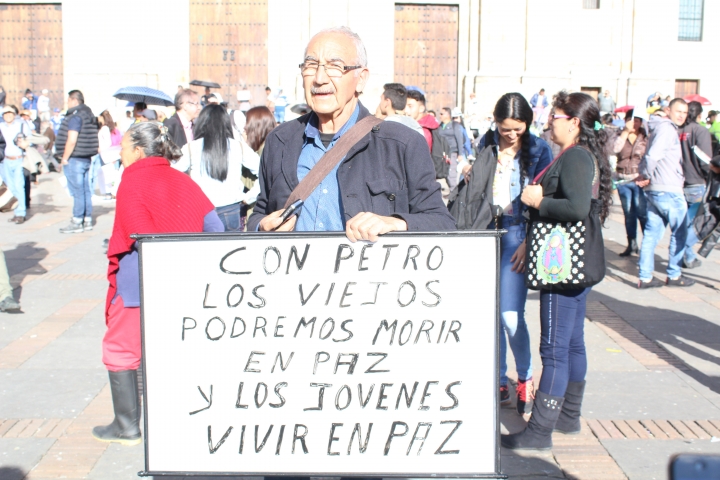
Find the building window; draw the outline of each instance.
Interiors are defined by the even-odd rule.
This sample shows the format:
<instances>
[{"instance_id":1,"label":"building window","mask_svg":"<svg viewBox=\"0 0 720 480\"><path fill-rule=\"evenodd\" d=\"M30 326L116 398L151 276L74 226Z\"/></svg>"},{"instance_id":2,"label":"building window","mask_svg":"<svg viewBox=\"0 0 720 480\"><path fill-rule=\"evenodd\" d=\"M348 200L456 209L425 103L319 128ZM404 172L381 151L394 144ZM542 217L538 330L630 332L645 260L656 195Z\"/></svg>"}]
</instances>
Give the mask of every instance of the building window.
<instances>
[{"instance_id":1,"label":"building window","mask_svg":"<svg viewBox=\"0 0 720 480\"><path fill-rule=\"evenodd\" d=\"M675 80L675 98L682 98L688 95L698 94L698 80L680 79Z\"/></svg>"},{"instance_id":2,"label":"building window","mask_svg":"<svg viewBox=\"0 0 720 480\"><path fill-rule=\"evenodd\" d=\"M583 0L583 8L586 9L599 9L600 7L600 0Z\"/></svg>"},{"instance_id":3,"label":"building window","mask_svg":"<svg viewBox=\"0 0 720 480\"><path fill-rule=\"evenodd\" d=\"M704 0L680 0L679 5L679 18L678 41L702 41L703 12L704 8Z\"/></svg>"}]
</instances>

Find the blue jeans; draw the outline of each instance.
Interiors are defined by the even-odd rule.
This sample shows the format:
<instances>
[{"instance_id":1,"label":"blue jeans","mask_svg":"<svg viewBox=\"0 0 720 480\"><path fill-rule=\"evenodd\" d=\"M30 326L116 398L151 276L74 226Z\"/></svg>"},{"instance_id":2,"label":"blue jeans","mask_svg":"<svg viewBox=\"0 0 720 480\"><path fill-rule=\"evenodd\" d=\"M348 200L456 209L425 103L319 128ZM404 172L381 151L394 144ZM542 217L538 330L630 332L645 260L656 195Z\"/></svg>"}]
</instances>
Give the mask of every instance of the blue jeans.
<instances>
[{"instance_id":1,"label":"blue jeans","mask_svg":"<svg viewBox=\"0 0 720 480\"><path fill-rule=\"evenodd\" d=\"M694 185L685 187L684 191L688 208L686 216L687 235L685 244L684 257L685 262L690 263L698 257L693 249L694 245L699 241L693 226L693 221L701 205L706 189L706 185Z\"/></svg>"},{"instance_id":2,"label":"blue jeans","mask_svg":"<svg viewBox=\"0 0 720 480\"><path fill-rule=\"evenodd\" d=\"M543 369L538 389L543 393L553 396L564 396L569 381L580 382L584 380L587 370L587 360L584 339L584 322L587 296L591 288L559 291L541 290L540 295L541 336L540 353L542 359Z\"/></svg>"},{"instance_id":3,"label":"blue jeans","mask_svg":"<svg viewBox=\"0 0 720 480\"><path fill-rule=\"evenodd\" d=\"M624 184L618 185L617 189L624 214L626 233L628 238L633 239L637 239L637 223L639 220L641 228L644 232L647 220L647 204L645 195L642 189L633 182L629 182Z\"/></svg>"},{"instance_id":4,"label":"blue jeans","mask_svg":"<svg viewBox=\"0 0 720 480\"><path fill-rule=\"evenodd\" d=\"M2 176L8 188L15 198L17 199L18 203L14 211L14 215L20 217L26 217L26 211L25 179L23 171L22 159L11 160L6 158L2 163L4 172Z\"/></svg>"},{"instance_id":5,"label":"blue jeans","mask_svg":"<svg viewBox=\"0 0 720 480\"><path fill-rule=\"evenodd\" d=\"M102 160L99 154L91 157L91 165L89 177L89 186L91 195L95 193L97 182L99 172L103 164Z\"/></svg>"},{"instance_id":6,"label":"blue jeans","mask_svg":"<svg viewBox=\"0 0 720 480\"><path fill-rule=\"evenodd\" d=\"M69 162L64 169L70 191L73 197L73 218L82 220L86 217L92 217L92 192L90 191L89 174L90 176L91 159L87 158L70 157Z\"/></svg>"},{"instance_id":7,"label":"blue jeans","mask_svg":"<svg viewBox=\"0 0 720 480\"><path fill-rule=\"evenodd\" d=\"M519 246L525 239L525 225L516 225L512 226L502 226L509 231L501 238L500 287L500 304L501 320L505 331L500 336L500 385L508 385L506 356L508 340L514 356L519 380L526 380L532 376L530 341L528 329L525 319L525 306L527 295L527 289L525 285L524 274L513 272L511 258Z\"/></svg>"},{"instance_id":8,"label":"blue jeans","mask_svg":"<svg viewBox=\"0 0 720 480\"><path fill-rule=\"evenodd\" d=\"M239 203L229 205L215 208L215 210L225 228L225 232L241 232L244 228L244 219L242 215L242 204Z\"/></svg>"},{"instance_id":9,"label":"blue jeans","mask_svg":"<svg viewBox=\"0 0 720 480\"><path fill-rule=\"evenodd\" d=\"M655 261L654 255L657 244L664 235L665 229L669 224L671 231L667 276L672 279L679 277L681 273L680 263L683 257L687 234L687 225L685 220L687 205L684 195L676 193L657 191L645 191L648 207L648 218L640 250L639 265L639 278L646 282L651 280Z\"/></svg>"}]
</instances>

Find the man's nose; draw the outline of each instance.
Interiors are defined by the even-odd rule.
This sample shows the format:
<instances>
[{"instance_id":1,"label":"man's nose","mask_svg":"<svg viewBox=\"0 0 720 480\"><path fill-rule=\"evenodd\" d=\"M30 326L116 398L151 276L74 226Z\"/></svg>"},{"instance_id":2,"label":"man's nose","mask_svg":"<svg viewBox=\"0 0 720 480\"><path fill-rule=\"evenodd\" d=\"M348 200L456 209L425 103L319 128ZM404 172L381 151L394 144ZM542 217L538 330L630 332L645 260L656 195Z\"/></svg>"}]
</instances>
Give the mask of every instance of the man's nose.
<instances>
[{"instance_id":1,"label":"man's nose","mask_svg":"<svg viewBox=\"0 0 720 480\"><path fill-rule=\"evenodd\" d=\"M318 65L314 78L315 83L321 85L328 83L330 81L326 69L324 65Z\"/></svg>"}]
</instances>

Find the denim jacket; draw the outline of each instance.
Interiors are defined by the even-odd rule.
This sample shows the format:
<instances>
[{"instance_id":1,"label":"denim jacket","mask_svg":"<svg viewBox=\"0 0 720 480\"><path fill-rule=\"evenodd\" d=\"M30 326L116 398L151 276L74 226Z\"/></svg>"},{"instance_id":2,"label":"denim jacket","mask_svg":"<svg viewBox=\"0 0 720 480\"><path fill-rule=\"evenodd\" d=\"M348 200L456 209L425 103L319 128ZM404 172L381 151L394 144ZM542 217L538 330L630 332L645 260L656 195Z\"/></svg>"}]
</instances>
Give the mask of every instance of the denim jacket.
<instances>
[{"instance_id":1,"label":"denim jacket","mask_svg":"<svg viewBox=\"0 0 720 480\"><path fill-rule=\"evenodd\" d=\"M520 159L522 150L517 153L514 160L514 168L511 178L511 191L513 210L513 215L511 218L503 217L503 226L518 225L528 222L522 214L529 208L520 201L523 187L531 183L536 175L549 165L553 160L550 146L542 139L534 135L529 135L528 140L532 162L527 171L527 175L524 181L524 185L520 185L521 177L521 173ZM495 131L490 131L480 139L479 150L490 145L499 146L499 134L496 129ZM493 150L497 160L497 146Z\"/></svg>"}]
</instances>

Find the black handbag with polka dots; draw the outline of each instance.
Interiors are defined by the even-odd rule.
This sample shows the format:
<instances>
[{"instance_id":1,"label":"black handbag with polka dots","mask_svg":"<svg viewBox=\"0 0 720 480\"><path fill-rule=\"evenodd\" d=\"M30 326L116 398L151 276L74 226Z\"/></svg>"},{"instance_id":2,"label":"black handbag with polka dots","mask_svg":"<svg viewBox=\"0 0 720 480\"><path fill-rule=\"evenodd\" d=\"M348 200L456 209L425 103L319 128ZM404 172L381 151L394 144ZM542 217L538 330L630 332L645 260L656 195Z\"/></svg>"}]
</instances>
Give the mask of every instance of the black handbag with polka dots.
<instances>
[{"instance_id":1,"label":"black handbag with polka dots","mask_svg":"<svg viewBox=\"0 0 720 480\"><path fill-rule=\"evenodd\" d=\"M536 215L531 215L527 238L525 282L528 288L534 290L566 290L583 289L599 283L605 277L605 268L604 247L601 229L600 213L602 204L599 199L592 199L590 213L586 219L575 222L563 222L548 218L539 217L537 210L530 209Z\"/></svg>"}]
</instances>

